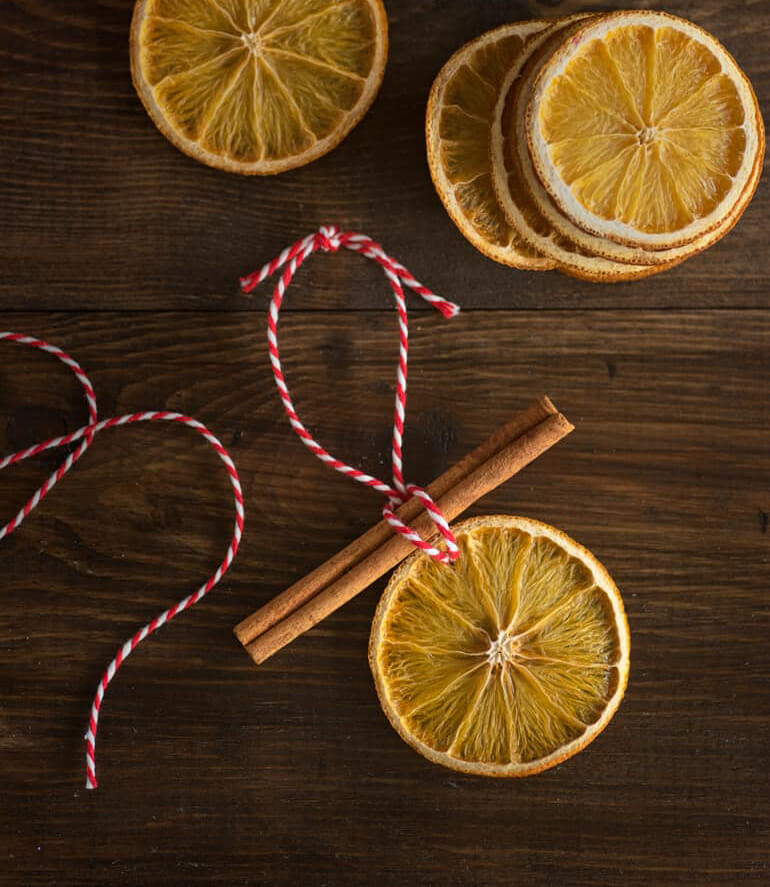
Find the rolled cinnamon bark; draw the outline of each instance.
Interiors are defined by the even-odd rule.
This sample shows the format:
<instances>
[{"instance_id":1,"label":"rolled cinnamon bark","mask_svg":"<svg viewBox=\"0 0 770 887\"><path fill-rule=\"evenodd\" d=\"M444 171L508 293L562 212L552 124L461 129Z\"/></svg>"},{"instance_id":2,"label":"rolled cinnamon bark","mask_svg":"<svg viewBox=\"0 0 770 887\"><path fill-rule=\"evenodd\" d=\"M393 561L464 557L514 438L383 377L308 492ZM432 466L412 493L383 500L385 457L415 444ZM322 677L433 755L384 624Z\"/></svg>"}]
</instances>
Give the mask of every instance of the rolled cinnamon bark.
<instances>
[{"instance_id":1,"label":"rolled cinnamon bark","mask_svg":"<svg viewBox=\"0 0 770 887\"><path fill-rule=\"evenodd\" d=\"M415 549L410 542L392 531L386 521L382 521L343 550L236 626L235 633L256 663L260 664L297 637L318 623L395 566ZM502 427L478 448L438 478L427 489L448 521L454 519L481 497L507 480L573 430L573 426L555 408L547 397L543 397ZM411 500L399 509L399 516L425 538L435 535L435 528L427 514L419 514L420 504Z\"/></svg>"}]
</instances>

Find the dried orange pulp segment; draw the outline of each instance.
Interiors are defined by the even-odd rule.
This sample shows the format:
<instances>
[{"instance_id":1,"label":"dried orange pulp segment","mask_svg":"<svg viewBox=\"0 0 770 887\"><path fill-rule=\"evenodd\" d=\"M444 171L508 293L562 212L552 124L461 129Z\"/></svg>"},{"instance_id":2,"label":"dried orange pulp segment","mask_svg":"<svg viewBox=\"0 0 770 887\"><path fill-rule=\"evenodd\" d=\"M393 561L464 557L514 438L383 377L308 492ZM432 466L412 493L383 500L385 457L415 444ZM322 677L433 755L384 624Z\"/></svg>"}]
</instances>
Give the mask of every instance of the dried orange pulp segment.
<instances>
[{"instance_id":1,"label":"dried orange pulp segment","mask_svg":"<svg viewBox=\"0 0 770 887\"><path fill-rule=\"evenodd\" d=\"M454 527L462 555L452 566L441 565L417 551L394 573L377 609L372 628L369 658L380 700L387 717L405 741L430 760L464 772L492 776L526 776L551 767L583 749L607 725L622 699L628 678L630 640L622 599L609 574L593 555L557 529L527 518L497 515L466 520Z\"/></svg>"},{"instance_id":2,"label":"dried orange pulp segment","mask_svg":"<svg viewBox=\"0 0 770 887\"><path fill-rule=\"evenodd\" d=\"M387 20L381 0L137 0L131 30L131 59L134 84L151 118L169 140L187 154L211 166L243 174L271 174L304 165L333 149L365 114L380 87L387 55Z\"/></svg>"},{"instance_id":3,"label":"dried orange pulp segment","mask_svg":"<svg viewBox=\"0 0 770 887\"><path fill-rule=\"evenodd\" d=\"M484 254L504 264L522 269L543 270L555 267L555 263L528 246L507 223L496 199L491 179L489 151L489 130L501 82L506 71L530 37L552 27L554 21L535 20L505 25L482 35L463 46L444 65L433 83L426 110L426 142L429 167L436 190L448 213L466 239Z\"/></svg>"},{"instance_id":4,"label":"dried orange pulp segment","mask_svg":"<svg viewBox=\"0 0 770 887\"><path fill-rule=\"evenodd\" d=\"M729 54L713 36L689 22L659 11L617 12L587 23L556 51L540 73L531 94L527 114L527 138L537 174L562 212L584 230L622 243L654 250L685 244L721 225L745 190L765 143L756 99L748 79Z\"/></svg>"}]
</instances>

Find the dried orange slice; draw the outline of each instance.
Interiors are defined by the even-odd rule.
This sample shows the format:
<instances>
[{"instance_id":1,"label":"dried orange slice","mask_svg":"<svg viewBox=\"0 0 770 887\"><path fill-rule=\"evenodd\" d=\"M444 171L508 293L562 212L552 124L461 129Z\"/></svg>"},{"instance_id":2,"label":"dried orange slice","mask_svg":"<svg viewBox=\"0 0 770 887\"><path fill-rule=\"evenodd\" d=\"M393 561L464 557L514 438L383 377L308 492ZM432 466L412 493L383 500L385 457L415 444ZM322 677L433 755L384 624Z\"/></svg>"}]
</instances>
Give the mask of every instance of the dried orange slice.
<instances>
[{"instance_id":1,"label":"dried orange slice","mask_svg":"<svg viewBox=\"0 0 770 887\"><path fill-rule=\"evenodd\" d=\"M489 131L501 82L506 71L519 54L529 38L552 27L553 21L534 20L502 26L486 33L464 45L448 60L435 79L428 100L426 116L426 139L428 163L436 190L448 213L466 239L484 254L504 264L523 269L545 270L556 266L553 261L543 257L519 237L506 221L496 199L491 179L489 152Z\"/></svg>"},{"instance_id":2,"label":"dried orange slice","mask_svg":"<svg viewBox=\"0 0 770 887\"><path fill-rule=\"evenodd\" d=\"M559 270L569 275L596 282L619 282L646 277L672 266L675 261L664 264L638 264L602 254L603 250L588 248L562 232L557 220L543 212L530 187L530 178L534 187L542 187L531 169L531 162L525 140L521 143L516 130L516 109L522 98L526 106L533 67L549 57L556 47L587 18L585 13L556 20L554 29L532 36L503 77L493 118L490 139L492 179L497 199L509 225L531 246L555 261ZM611 253L632 254L628 247L589 235L594 241L609 245ZM574 228L565 216L564 221Z\"/></svg>"},{"instance_id":3,"label":"dried orange slice","mask_svg":"<svg viewBox=\"0 0 770 887\"><path fill-rule=\"evenodd\" d=\"M491 132L493 181L498 199L507 219L520 235L542 253L553 258L564 273L587 280L608 282L636 279L670 268L711 245L727 233L738 220L751 199L761 174L761 156L756 164L745 192L721 225L688 244L665 250L649 250L618 243L580 229L558 209L536 174L526 140L525 115L531 89L541 70L556 49L580 27L581 15L559 20L556 27L547 33L537 35L531 39L504 78Z\"/></svg>"},{"instance_id":4,"label":"dried orange slice","mask_svg":"<svg viewBox=\"0 0 770 887\"><path fill-rule=\"evenodd\" d=\"M764 136L756 99L750 82L724 47L711 35L691 23L664 12L642 11L612 13L585 24L567 39L542 68L530 95L526 124L529 149L537 174L560 210L580 228L619 243L650 249L667 249L686 244L722 225L742 198L764 149Z\"/></svg>"},{"instance_id":5,"label":"dried orange slice","mask_svg":"<svg viewBox=\"0 0 770 887\"><path fill-rule=\"evenodd\" d=\"M611 720L623 696L629 672L629 632L620 593L604 567L586 550L556 528L523 517L498 516L469 519L454 528L462 553L453 566L443 566L417 551L395 572L379 604L372 628L369 658L382 708L401 737L429 760L468 773L493 776L527 776L557 764L586 747Z\"/></svg>"},{"instance_id":6,"label":"dried orange slice","mask_svg":"<svg viewBox=\"0 0 770 887\"><path fill-rule=\"evenodd\" d=\"M522 53L522 70L510 71L504 80L504 88L512 79L512 85L498 107L492 134L493 152L498 164L511 167L514 161L507 153L515 153L515 169L509 173L509 193L498 196L502 204L508 209L515 194L518 205L530 202L529 221L536 217L540 220L533 231L523 230L521 234L543 252L561 263L562 269L571 274L574 267L585 262L584 256L599 256L616 263L649 266L641 271L642 276L648 275L655 265L664 265L669 268L713 244L732 228L750 201L761 172L761 160L756 164L747 188L722 224L685 245L663 250L651 250L628 246L585 231L578 227L559 210L536 174L528 148L526 134L526 110L533 85L554 51L581 26L573 23L571 27L559 26L543 38L533 38ZM602 267L594 262L596 274ZM623 279L622 268L616 273Z\"/></svg>"},{"instance_id":7,"label":"dried orange slice","mask_svg":"<svg viewBox=\"0 0 770 887\"><path fill-rule=\"evenodd\" d=\"M135 87L151 118L167 138L183 152L208 165L242 174L272 174L304 165L330 151L350 132L372 103L380 85L387 57L387 20L381 0L137 0L131 30L131 64Z\"/></svg>"}]
</instances>

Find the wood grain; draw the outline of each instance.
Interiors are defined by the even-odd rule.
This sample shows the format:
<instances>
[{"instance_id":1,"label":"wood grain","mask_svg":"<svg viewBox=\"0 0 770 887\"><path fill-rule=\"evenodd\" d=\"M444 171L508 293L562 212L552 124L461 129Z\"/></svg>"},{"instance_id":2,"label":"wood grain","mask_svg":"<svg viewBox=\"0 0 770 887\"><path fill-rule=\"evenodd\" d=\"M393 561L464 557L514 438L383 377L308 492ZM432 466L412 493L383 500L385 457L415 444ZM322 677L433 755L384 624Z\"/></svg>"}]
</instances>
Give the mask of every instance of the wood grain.
<instances>
[{"instance_id":1,"label":"wood grain","mask_svg":"<svg viewBox=\"0 0 770 887\"><path fill-rule=\"evenodd\" d=\"M611 571L624 593L632 631L632 671L628 694L613 723L588 751L550 773L515 784L460 777L424 762L399 740L380 711L365 662L369 623L382 582L257 670L231 635L232 624L364 530L378 513L381 499L323 468L289 432L267 370L262 321L251 314L31 314L24 327L75 352L91 374L105 413L158 406L193 412L229 444L245 481L247 520L242 554L220 589L137 651L115 681L105 702L100 752L102 789L83 792L81 727L100 668L137 625L199 584L226 547L231 516L226 479L213 456L187 429L146 426L105 433L77 469L3 548L0 762L4 773L3 846L9 863L0 884L82 883L359 884L371 876L375 884L762 884L768 876L767 730L770 714L766 595L770 539L760 517L770 512L766 359L770 320L766 311L678 311L479 312L445 323L436 317L414 326L406 451L406 475L424 481L477 443L535 392L547 390L578 426L574 434L476 507L477 513L519 512L556 524L590 547ZM395 325L390 312L293 313L284 320L285 368L304 418L331 449L383 472L387 466ZM7 416L3 452L82 421L77 389L52 359L3 344L0 383ZM51 466L48 456L2 474L2 500L11 512Z\"/></svg>"},{"instance_id":2,"label":"wood grain","mask_svg":"<svg viewBox=\"0 0 770 887\"><path fill-rule=\"evenodd\" d=\"M0 607L0 886L140 885L512 887L740 887L770 882L770 666L768 586L770 550L768 195L764 181L743 220L720 245L672 272L635 284L596 287L559 276L510 272L479 256L457 233L432 190L424 157L422 118L431 79L454 48L500 22L585 9L579 2L387 0L392 49L382 91L366 119L333 154L304 169L270 180L245 179L205 169L170 147L144 114L129 81L127 43L131 0L3 0L0 20L0 327L42 336L71 351L94 378L102 415L161 407L189 412L208 424L230 449L243 478L247 509L243 549L231 573L209 598L138 649L118 675L105 700L99 746L100 791L84 792L82 737L91 696L104 665L136 627L201 584L230 541L231 501L222 465L190 429L156 425L105 432L68 478L0 549L3 583ZM561 526L603 560L623 591L632 631L632 670L627 696L610 727L588 750L553 771L517 783L464 777L429 764L399 740L379 708L365 658L370 622L382 581L257 670L230 633L232 625L364 531L378 517L382 499L320 466L291 434L272 384L265 346L266 287L248 300L237 293L237 278L326 220L376 235L416 276L465 308L451 323L423 312L412 322L405 474L419 484L429 481L540 393L547 392L578 427L575 433L477 506L475 513L518 512ZM372 472L387 474L397 336L395 318L382 274L357 256L316 257L299 273L281 321L282 356L299 412L330 451ZM50 357L0 343L0 454L81 425L87 415L77 383ZM763 108L770 100L770 8L765 0L685 0L664 8L697 21L720 37L753 80ZM0 502L9 517L57 462L52 452L1 473Z\"/></svg>"}]
</instances>

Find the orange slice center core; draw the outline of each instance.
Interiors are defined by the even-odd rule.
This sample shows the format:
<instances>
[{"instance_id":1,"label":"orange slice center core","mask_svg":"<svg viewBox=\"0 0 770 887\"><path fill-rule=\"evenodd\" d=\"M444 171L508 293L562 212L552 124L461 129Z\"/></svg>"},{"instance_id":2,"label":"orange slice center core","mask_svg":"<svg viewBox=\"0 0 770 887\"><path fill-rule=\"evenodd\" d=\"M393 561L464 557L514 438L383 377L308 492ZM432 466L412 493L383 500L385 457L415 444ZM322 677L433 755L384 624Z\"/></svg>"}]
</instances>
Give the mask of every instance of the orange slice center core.
<instances>
[{"instance_id":1,"label":"orange slice center core","mask_svg":"<svg viewBox=\"0 0 770 887\"><path fill-rule=\"evenodd\" d=\"M642 127L637 133L637 137L640 145L645 146L650 144L657 138L657 128L654 126Z\"/></svg>"},{"instance_id":2,"label":"orange slice center core","mask_svg":"<svg viewBox=\"0 0 770 887\"><path fill-rule=\"evenodd\" d=\"M503 630L499 634L497 638L491 642L486 654L488 665L493 668L501 668L507 665L512 664L520 658L518 654L520 643L516 636L511 636L507 631Z\"/></svg>"},{"instance_id":3,"label":"orange slice center core","mask_svg":"<svg viewBox=\"0 0 770 887\"><path fill-rule=\"evenodd\" d=\"M258 32L242 32L240 35L240 39L251 54L256 57L262 48L260 36Z\"/></svg>"}]
</instances>

